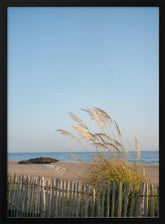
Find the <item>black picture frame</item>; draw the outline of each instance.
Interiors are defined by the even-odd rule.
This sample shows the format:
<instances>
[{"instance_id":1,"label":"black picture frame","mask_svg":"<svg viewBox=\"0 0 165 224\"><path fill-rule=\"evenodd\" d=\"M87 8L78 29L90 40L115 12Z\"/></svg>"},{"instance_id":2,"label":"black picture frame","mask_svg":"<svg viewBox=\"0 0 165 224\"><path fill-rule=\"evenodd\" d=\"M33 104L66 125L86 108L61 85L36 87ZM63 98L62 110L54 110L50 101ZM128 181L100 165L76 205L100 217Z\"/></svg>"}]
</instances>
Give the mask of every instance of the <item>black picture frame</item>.
<instances>
[{"instance_id":1,"label":"black picture frame","mask_svg":"<svg viewBox=\"0 0 165 224\"><path fill-rule=\"evenodd\" d=\"M163 132L164 127L163 118L165 113L163 96L165 69L165 63L164 61L165 55L165 1L163 0L0 0L0 21L1 25L0 38L0 95L0 223L73 223L123 223L165 223L164 217L163 204L165 200L164 193L165 186L163 178L163 169L164 165L163 161L164 157ZM7 218L7 150L7 7L21 7L21 6L25 7L26 6L41 6L39 7L52 6L66 6L64 7L77 6L81 7L85 6L88 7L92 6L96 7L111 6L119 6L126 7L124 6L139 7L141 6L146 7L159 7L159 150L159 164L160 174L159 178L160 188L160 207L159 218L91 218L42 218Z\"/></svg>"}]
</instances>

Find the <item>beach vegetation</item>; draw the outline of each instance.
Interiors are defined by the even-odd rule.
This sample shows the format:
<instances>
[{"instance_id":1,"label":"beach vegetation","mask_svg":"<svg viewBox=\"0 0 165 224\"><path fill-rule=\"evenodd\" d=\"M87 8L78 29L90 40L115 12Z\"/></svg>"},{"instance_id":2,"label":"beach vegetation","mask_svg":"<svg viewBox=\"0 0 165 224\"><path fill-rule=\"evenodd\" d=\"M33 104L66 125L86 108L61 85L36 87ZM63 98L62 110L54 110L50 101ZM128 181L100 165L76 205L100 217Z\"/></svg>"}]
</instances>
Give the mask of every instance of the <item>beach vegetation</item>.
<instances>
[{"instance_id":1,"label":"beach vegetation","mask_svg":"<svg viewBox=\"0 0 165 224\"><path fill-rule=\"evenodd\" d=\"M72 119L77 122L77 125L73 125L72 128L76 130L79 135L77 136L70 132L62 129L58 129L63 135L70 136L74 140L78 142L82 146L84 150L88 152L91 159L94 164L92 169L90 169L86 177L83 176L83 181L96 189L97 187L98 181L100 181L103 187L104 181L116 181L116 183L122 182L124 185L126 182L130 182L131 186L135 183L139 186L142 181L145 181L145 173L141 158L139 144L135 136L135 141L136 153L137 159L135 163L131 164L128 160L130 158L129 153L123 143L122 135L118 124L115 120L113 121L109 114L104 110L95 106L94 108L90 108L82 109L82 111L86 112L89 116L95 123L96 127L94 130L90 129L84 120L74 113L69 113ZM72 155L75 159L82 162L87 166L90 164L84 162L81 158ZM90 153L91 150L97 152L98 156L91 156ZM139 158L141 162L141 170L138 169L137 162Z\"/></svg>"},{"instance_id":2,"label":"beach vegetation","mask_svg":"<svg viewBox=\"0 0 165 224\"><path fill-rule=\"evenodd\" d=\"M79 177L86 184L96 189L96 193L98 189L98 181L100 181L101 196L102 198L103 186L106 181L111 182L115 181L116 185L116 195L118 195L119 183L122 182L122 189L123 201L124 198L126 182L130 182L130 193L133 189L133 184L136 184L135 197L134 203L138 202L137 201L140 183L146 181L145 172L143 166L141 157L139 144L137 139L135 136L136 162L132 163L129 162L129 153L125 146L123 142L123 137L121 131L117 122L111 118L109 114L104 110L98 107L90 108L82 109L86 114L87 113L91 120L93 120L97 127L90 129L86 122L74 113L69 113L71 117L78 124L71 126L78 134L78 136L67 130L59 129L57 131L61 132L63 135L70 136L73 140L78 142L83 148L91 157L92 163L92 169L89 163L85 163L82 159L73 154L71 155L74 159L83 163L86 165L88 170L87 175ZM116 198L114 213L117 217L117 205L118 203ZM131 192L128 201L128 212L129 212L131 200ZM90 153L91 150L97 152L97 156L91 156ZM142 162L139 170L137 163L138 159ZM112 186L110 192L112 201ZM135 214L135 210L132 212ZM105 204L107 203L105 199Z\"/></svg>"}]
</instances>

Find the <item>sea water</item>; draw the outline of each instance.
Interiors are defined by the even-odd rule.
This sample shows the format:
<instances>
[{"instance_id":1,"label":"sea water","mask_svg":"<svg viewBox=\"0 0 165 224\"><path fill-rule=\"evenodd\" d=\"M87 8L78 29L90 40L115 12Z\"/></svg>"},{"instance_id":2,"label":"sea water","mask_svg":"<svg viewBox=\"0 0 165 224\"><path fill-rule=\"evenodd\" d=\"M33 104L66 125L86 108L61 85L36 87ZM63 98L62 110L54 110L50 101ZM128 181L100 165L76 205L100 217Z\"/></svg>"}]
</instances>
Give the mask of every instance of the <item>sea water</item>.
<instances>
[{"instance_id":1,"label":"sea water","mask_svg":"<svg viewBox=\"0 0 165 224\"><path fill-rule=\"evenodd\" d=\"M20 161L22 160L26 160L38 157L50 157L58 160L62 162L74 162L79 161L78 158L79 158L85 162L92 162L92 157L95 156L100 155L96 152L89 152L91 153L83 152L39 152L35 153L8 153L8 160L16 160ZM145 164L159 164L159 151L140 151L141 155L142 163ZM129 162L132 163L136 162L137 157L136 156L136 152L134 151L130 151L129 153L130 159L129 157ZM137 163L141 163L141 162L138 158Z\"/></svg>"}]
</instances>

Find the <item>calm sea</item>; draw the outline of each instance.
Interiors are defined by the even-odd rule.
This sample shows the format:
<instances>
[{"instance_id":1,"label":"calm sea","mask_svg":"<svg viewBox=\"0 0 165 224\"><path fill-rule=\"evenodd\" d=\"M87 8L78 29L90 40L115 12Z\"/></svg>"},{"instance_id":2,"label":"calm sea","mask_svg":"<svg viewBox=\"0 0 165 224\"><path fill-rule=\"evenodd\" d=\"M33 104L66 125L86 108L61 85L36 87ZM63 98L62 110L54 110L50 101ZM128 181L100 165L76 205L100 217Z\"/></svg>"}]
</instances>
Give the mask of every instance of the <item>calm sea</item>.
<instances>
[{"instance_id":1,"label":"calm sea","mask_svg":"<svg viewBox=\"0 0 165 224\"><path fill-rule=\"evenodd\" d=\"M81 159L85 162L92 162L92 160L91 156L94 156L99 154L95 152L90 152L90 157L89 154L86 152L41 152L39 153L8 153L8 160L19 160L17 161L23 160L27 160L29 159L43 156L44 157L49 157L60 160L60 161L69 162L74 162L76 161L74 157L73 159L73 154L77 157ZM141 156L143 164L159 164L159 151L141 151ZM136 152L129 152L130 157L129 161L132 163L136 161ZM139 159L137 162L140 163Z\"/></svg>"}]
</instances>

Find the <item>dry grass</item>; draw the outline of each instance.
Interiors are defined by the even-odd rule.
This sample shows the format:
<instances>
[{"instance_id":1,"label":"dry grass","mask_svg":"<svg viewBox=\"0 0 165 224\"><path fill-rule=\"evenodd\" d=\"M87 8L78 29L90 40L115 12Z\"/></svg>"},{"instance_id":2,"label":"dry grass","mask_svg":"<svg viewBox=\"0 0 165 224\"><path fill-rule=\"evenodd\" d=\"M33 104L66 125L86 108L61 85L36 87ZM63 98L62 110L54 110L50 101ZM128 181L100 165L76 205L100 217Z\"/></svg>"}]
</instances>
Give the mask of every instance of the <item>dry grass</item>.
<instances>
[{"instance_id":1,"label":"dry grass","mask_svg":"<svg viewBox=\"0 0 165 224\"><path fill-rule=\"evenodd\" d=\"M110 181L115 180L118 184L121 180L124 184L126 182L135 183L139 185L141 181L145 181L145 175L140 175L137 168L137 164L129 164L128 162L129 154L122 141L122 136L117 122L112 120L108 113L101 109L96 107L94 108L90 108L82 109L82 111L86 112L89 116L96 124L96 130L100 130L97 132L92 132L83 120L74 113L70 113L72 119L79 124L71 126L79 133L79 137L74 136L73 134L65 130L61 129L57 130L58 131L65 135L70 135L74 140L78 141L87 152L89 148L86 148L86 144L90 145L90 149L94 149L99 155L99 164L97 159L93 157L92 158L95 163L94 168L89 172L87 177L82 179L87 183L91 185L92 187L97 188L98 180L100 180L102 185L106 181ZM135 137L135 143L137 154L137 158L141 159L140 154L140 150L138 142Z\"/></svg>"}]
</instances>

